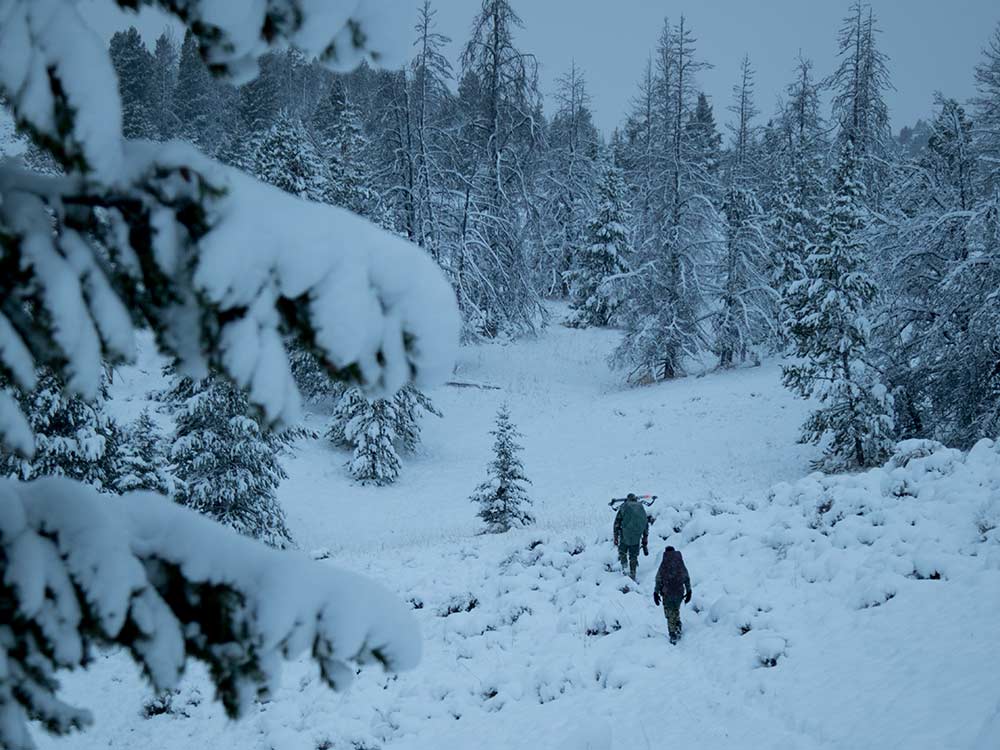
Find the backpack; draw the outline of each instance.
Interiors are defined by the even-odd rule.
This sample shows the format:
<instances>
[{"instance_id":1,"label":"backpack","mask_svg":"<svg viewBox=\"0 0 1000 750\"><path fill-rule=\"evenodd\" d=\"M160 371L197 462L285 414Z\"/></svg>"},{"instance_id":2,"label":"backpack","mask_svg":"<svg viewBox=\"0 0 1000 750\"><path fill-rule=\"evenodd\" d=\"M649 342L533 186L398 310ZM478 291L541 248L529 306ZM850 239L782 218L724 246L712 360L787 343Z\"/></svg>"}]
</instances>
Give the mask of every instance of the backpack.
<instances>
[{"instance_id":1,"label":"backpack","mask_svg":"<svg viewBox=\"0 0 1000 750\"><path fill-rule=\"evenodd\" d=\"M658 572L662 592L670 594L679 595L684 593L684 581L686 577L686 569L681 553L677 550L665 550Z\"/></svg>"}]
</instances>

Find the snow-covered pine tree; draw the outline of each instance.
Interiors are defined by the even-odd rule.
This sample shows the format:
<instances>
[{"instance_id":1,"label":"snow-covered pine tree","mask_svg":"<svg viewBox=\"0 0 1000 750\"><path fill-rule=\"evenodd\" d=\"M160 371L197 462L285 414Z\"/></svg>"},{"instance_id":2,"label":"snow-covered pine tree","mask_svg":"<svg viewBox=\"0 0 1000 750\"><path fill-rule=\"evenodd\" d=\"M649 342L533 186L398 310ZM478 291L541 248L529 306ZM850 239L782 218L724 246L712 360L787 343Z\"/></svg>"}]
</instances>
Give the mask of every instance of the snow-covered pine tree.
<instances>
[{"instance_id":1,"label":"snow-covered pine tree","mask_svg":"<svg viewBox=\"0 0 1000 750\"><path fill-rule=\"evenodd\" d=\"M927 142L910 164L904 165L891 201L895 213L877 238L890 262L885 263L886 305L879 330L879 344L888 356L887 379L893 386L901 437L931 438L966 448L1000 430L1000 414L995 397L1000 380L996 291L1000 286L1000 235L997 231L998 195L990 190L987 170L994 168L989 156L980 152L975 124L959 102L939 95Z\"/></svg>"},{"instance_id":2,"label":"snow-covered pine tree","mask_svg":"<svg viewBox=\"0 0 1000 750\"><path fill-rule=\"evenodd\" d=\"M402 468L399 451L414 451L420 440L420 422L421 410L440 417L439 412L428 397L411 386L406 386L391 398L370 399L357 387L346 389L334 410L327 436L336 446L353 450L348 467L352 476L362 484L389 485L397 479Z\"/></svg>"},{"instance_id":3,"label":"snow-covered pine tree","mask_svg":"<svg viewBox=\"0 0 1000 750\"><path fill-rule=\"evenodd\" d=\"M870 5L859 0L855 0L843 21L838 36L840 62L837 69L825 83L833 92L833 112L839 126L838 138L840 143L850 142L857 165L859 181L866 186L866 203L878 207L883 191L890 181L889 172L892 138L888 110L884 95L893 88L888 70L888 60L878 47L877 38L880 30Z\"/></svg>"},{"instance_id":4,"label":"snow-covered pine tree","mask_svg":"<svg viewBox=\"0 0 1000 750\"><path fill-rule=\"evenodd\" d=\"M37 374L37 387L31 392L18 394L19 404L34 434L34 456L29 459L0 448L0 476L28 480L44 476L64 476L90 485L103 492L114 492L119 478L119 462L122 437L120 427L103 409L103 387L100 399L93 402L65 393L64 386L47 367Z\"/></svg>"},{"instance_id":5,"label":"snow-covered pine tree","mask_svg":"<svg viewBox=\"0 0 1000 750\"><path fill-rule=\"evenodd\" d=\"M185 34L180 52L176 84L172 99L173 112L179 127L179 136L197 145L205 152L214 154L224 139L224 129L220 119L221 102L218 95L219 83L214 80L201 56L198 37L189 30Z\"/></svg>"},{"instance_id":6,"label":"snow-covered pine tree","mask_svg":"<svg viewBox=\"0 0 1000 750\"><path fill-rule=\"evenodd\" d=\"M274 123L256 144L253 171L258 178L293 195L319 202L324 200L329 190L330 177L303 124L294 115L282 110Z\"/></svg>"},{"instance_id":7,"label":"snow-covered pine tree","mask_svg":"<svg viewBox=\"0 0 1000 750\"><path fill-rule=\"evenodd\" d=\"M842 143L830 201L824 215L819 239L806 260L806 277L790 285L790 302L795 322L791 324L796 360L783 368L783 383L802 397L816 399L820 404L803 426L802 442L826 443L824 456L816 465L827 470L857 469L881 464L890 454L894 443L892 396L871 364L870 329L869 318L877 289L866 266L864 186L859 182L859 166L850 140Z\"/></svg>"},{"instance_id":8,"label":"snow-covered pine tree","mask_svg":"<svg viewBox=\"0 0 1000 750\"><path fill-rule=\"evenodd\" d=\"M122 427L117 463L118 467L114 490L119 493L137 490L148 490L169 496L173 495L174 481L168 467L168 455L166 438L148 411L144 410L135 421Z\"/></svg>"},{"instance_id":9,"label":"snow-covered pine tree","mask_svg":"<svg viewBox=\"0 0 1000 750\"><path fill-rule=\"evenodd\" d=\"M640 225L632 272L627 282L622 315L625 337L610 359L612 366L628 371L631 382L644 382L673 378L683 374L684 359L701 354L708 340L702 321L707 283L706 270L710 266L707 248L717 240L719 219L711 198L718 190L703 148L704 138L695 139L687 126L695 112L698 93L694 75L708 66L695 57L695 39L683 16L674 27L665 21L656 55L656 76L649 73L643 87L643 135L637 145L642 152L636 160L643 172Z\"/></svg>"},{"instance_id":10,"label":"snow-covered pine tree","mask_svg":"<svg viewBox=\"0 0 1000 750\"><path fill-rule=\"evenodd\" d=\"M488 479L477 488L470 499L479 506L478 516L485 522L485 533L501 533L533 524L535 520L529 509L532 501L528 495L525 485L530 483L525 474L519 454L523 449L518 440L521 436L512 422L507 404L503 404L498 410L495 429L490 432L494 437L493 458L487 469Z\"/></svg>"},{"instance_id":11,"label":"snow-covered pine tree","mask_svg":"<svg viewBox=\"0 0 1000 750\"><path fill-rule=\"evenodd\" d=\"M153 104L155 62L136 28L132 26L125 31L118 31L112 36L109 46L109 52L117 74L122 105L122 127L123 135L128 138L152 138L158 136L158 128L154 117Z\"/></svg>"},{"instance_id":12,"label":"snow-covered pine tree","mask_svg":"<svg viewBox=\"0 0 1000 750\"><path fill-rule=\"evenodd\" d=\"M608 158L603 166L598 188L596 211L590 220L583 241L574 254L573 269L565 273L573 313L568 322L572 327L609 326L621 301L618 296L622 285L608 279L626 271L630 253L628 208L625 202L627 189L621 172Z\"/></svg>"},{"instance_id":13,"label":"snow-covered pine tree","mask_svg":"<svg viewBox=\"0 0 1000 750\"><path fill-rule=\"evenodd\" d=\"M176 429L170 450L171 470L177 481L174 499L235 530L279 549L292 545L283 510L277 500L276 490L286 475L279 458L289 443L289 434L264 430L256 418L250 416L251 406L244 394L230 382L215 375L199 381L184 377L177 378L164 398L174 414Z\"/></svg>"},{"instance_id":14,"label":"snow-covered pine tree","mask_svg":"<svg viewBox=\"0 0 1000 750\"><path fill-rule=\"evenodd\" d=\"M690 150L697 162L703 164L707 175L714 178L721 167L722 157L722 136L718 129L714 116L714 110L705 92L699 92L696 106L687 121L686 128L691 143Z\"/></svg>"},{"instance_id":15,"label":"snow-covered pine tree","mask_svg":"<svg viewBox=\"0 0 1000 750\"><path fill-rule=\"evenodd\" d=\"M529 247L527 225L535 215L530 188L540 136L541 104L537 81L537 59L517 47L514 34L524 24L508 0L482 0L462 56L462 78L459 84L458 103L461 130L457 140L462 141L460 186L462 197L456 224L462 228L453 275L464 317L466 336L474 338L516 337L535 333L548 316L534 285L528 261Z\"/></svg>"},{"instance_id":16,"label":"snow-covered pine tree","mask_svg":"<svg viewBox=\"0 0 1000 750\"><path fill-rule=\"evenodd\" d=\"M750 188L733 184L727 191L722 210L725 221L724 249L720 258L719 279L719 308L713 320L714 337L713 348L719 359L719 367L727 368L744 362L750 357L759 363L751 348L766 341L771 334L775 315L776 295L770 287L766 269L770 248L764 228L764 217L754 194Z\"/></svg>"},{"instance_id":17,"label":"snow-covered pine tree","mask_svg":"<svg viewBox=\"0 0 1000 750\"><path fill-rule=\"evenodd\" d=\"M379 203L378 197L371 188L372 180L366 161L367 146L358 111L349 101L346 88L340 79L334 78L311 118L311 124L328 172L328 182L322 199L331 204L343 207L370 218L377 217Z\"/></svg>"},{"instance_id":18,"label":"snow-covered pine tree","mask_svg":"<svg viewBox=\"0 0 1000 750\"><path fill-rule=\"evenodd\" d=\"M134 361L136 328L151 330L160 352L182 372L199 377L212 370L242 388L269 426L295 424L301 405L283 345L288 340L309 348L331 376L395 391L411 379L433 383L450 371L460 323L450 288L431 260L414 247L348 213L294 198L224 166L185 144L124 143L117 83L106 45L90 30L77 3L7 0L4 10L0 95L33 145L51 155L64 177L27 172L10 160L0 162L0 238L4 267L19 271L0 274L0 367L10 387L0 390L0 438L5 448L29 458L35 453L34 435L17 397L35 392L40 368L52 369L63 394L97 400L104 363ZM277 680L280 662L308 652L326 685L342 688L359 663L380 663L394 671L416 666L420 640L407 606L362 579L263 546L150 492L120 499L64 477L44 477L30 483L0 478L0 623L1 746L10 750L34 748L32 725L54 734L68 734L91 723L90 713L62 700L59 676L84 666L96 649L115 649L132 657L157 693L175 687L190 660L202 661L228 716L238 718ZM396 63L399 16L365 0L338 26L312 2L285 0L278 15L263 4L248 4L239 15L209 13L216 0L155 4L191 29L214 77L245 82L263 52L295 45L327 67L342 71L365 60ZM327 614L350 609L348 620Z\"/></svg>"},{"instance_id":19,"label":"snow-covered pine tree","mask_svg":"<svg viewBox=\"0 0 1000 750\"><path fill-rule=\"evenodd\" d=\"M174 93L177 83L179 52L174 37L165 31L156 40L153 55L152 78L150 93L150 114L154 129L155 136L162 140L168 140L176 137L181 127L174 111L173 102Z\"/></svg>"},{"instance_id":20,"label":"snow-covered pine tree","mask_svg":"<svg viewBox=\"0 0 1000 750\"><path fill-rule=\"evenodd\" d=\"M548 126L540 177L539 202L544 251L537 262L538 285L549 295L561 297L569 295L567 272L574 268L574 256L585 241L587 224L593 217L597 196L599 135L592 121L590 98L583 73L574 62L568 72L557 80L556 98L557 108Z\"/></svg>"},{"instance_id":21,"label":"snow-covered pine tree","mask_svg":"<svg viewBox=\"0 0 1000 750\"><path fill-rule=\"evenodd\" d=\"M827 147L820 111L819 85L813 79L812 62L800 55L795 65L796 77L786 88L787 100L772 130L774 137L766 150L767 163L771 166L761 184L765 190L761 201L768 216L767 231L771 248L768 266L770 285L778 295L775 326L781 346L788 342L790 321L787 299L790 284L804 277L807 248L818 239L820 211L826 191L823 165Z\"/></svg>"}]
</instances>

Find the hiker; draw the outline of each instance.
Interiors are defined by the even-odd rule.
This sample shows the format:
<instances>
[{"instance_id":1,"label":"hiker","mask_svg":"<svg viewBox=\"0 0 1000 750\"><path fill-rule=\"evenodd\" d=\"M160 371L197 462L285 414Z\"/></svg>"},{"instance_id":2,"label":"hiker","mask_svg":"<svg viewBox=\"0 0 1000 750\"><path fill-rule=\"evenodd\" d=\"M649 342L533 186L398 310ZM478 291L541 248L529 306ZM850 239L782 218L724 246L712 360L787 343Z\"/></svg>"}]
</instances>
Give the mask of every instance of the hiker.
<instances>
[{"instance_id":1,"label":"hiker","mask_svg":"<svg viewBox=\"0 0 1000 750\"><path fill-rule=\"evenodd\" d=\"M648 539L649 521L645 508L634 493L629 493L618 510L614 521L613 532L614 545L618 548L622 572L626 574L626 565L628 574L635 582L640 545L644 554L648 556Z\"/></svg>"},{"instance_id":2,"label":"hiker","mask_svg":"<svg viewBox=\"0 0 1000 750\"><path fill-rule=\"evenodd\" d=\"M680 617L680 602L689 603L692 595L690 579L681 553L672 546L666 546L656 577L653 597L654 603L658 606L662 603L667 621L670 642L675 645L682 635L682 625Z\"/></svg>"}]
</instances>

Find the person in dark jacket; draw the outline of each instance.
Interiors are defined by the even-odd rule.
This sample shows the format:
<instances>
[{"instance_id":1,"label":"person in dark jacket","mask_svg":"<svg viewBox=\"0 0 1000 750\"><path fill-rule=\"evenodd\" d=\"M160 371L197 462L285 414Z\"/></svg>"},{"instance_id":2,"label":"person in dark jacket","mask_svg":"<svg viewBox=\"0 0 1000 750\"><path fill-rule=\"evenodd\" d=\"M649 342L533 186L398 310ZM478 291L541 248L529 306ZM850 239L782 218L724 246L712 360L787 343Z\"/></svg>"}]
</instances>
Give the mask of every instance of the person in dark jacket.
<instances>
[{"instance_id":1,"label":"person in dark jacket","mask_svg":"<svg viewBox=\"0 0 1000 750\"><path fill-rule=\"evenodd\" d=\"M648 556L648 541L649 519L644 507L635 494L629 493L617 512L613 527L613 535L614 543L618 550L623 573L627 573L632 579L636 581L639 548L642 548L644 554Z\"/></svg>"},{"instance_id":2,"label":"person in dark jacket","mask_svg":"<svg viewBox=\"0 0 1000 750\"><path fill-rule=\"evenodd\" d=\"M682 625L680 617L680 606L682 601L686 603L690 602L692 593L690 578L681 553L672 546L666 546L656 577L653 598L657 607L662 603L667 621L670 641L673 645L680 639L682 632Z\"/></svg>"}]
</instances>

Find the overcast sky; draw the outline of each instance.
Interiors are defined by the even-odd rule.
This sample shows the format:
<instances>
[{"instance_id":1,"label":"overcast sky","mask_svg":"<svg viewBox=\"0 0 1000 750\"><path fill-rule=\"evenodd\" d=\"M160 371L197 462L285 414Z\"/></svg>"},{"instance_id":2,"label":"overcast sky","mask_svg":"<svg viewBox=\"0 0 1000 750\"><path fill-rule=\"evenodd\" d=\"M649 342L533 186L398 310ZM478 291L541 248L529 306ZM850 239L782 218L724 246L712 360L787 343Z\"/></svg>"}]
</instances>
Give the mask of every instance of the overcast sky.
<instances>
[{"instance_id":1,"label":"overcast sky","mask_svg":"<svg viewBox=\"0 0 1000 750\"><path fill-rule=\"evenodd\" d=\"M719 122L726 122L730 94L743 54L748 52L757 71L757 104L765 116L773 111L777 97L790 77L798 50L815 61L817 74L826 76L835 66L836 32L851 0L769 0L755 3L744 0L703 0L683 3L658 0L513 0L526 25L516 38L522 49L539 56L543 93L550 97L557 78L574 60L585 72L598 126L607 134L622 121L647 58L655 45L666 14L674 21L683 12L697 37L699 57L715 66L699 75L700 86L712 97ZM888 56L895 89L887 98L895 130L930 113L934 90L964 100L974 94L973 69L1000 17L1000 3L992 0L873 0L872 4L882 29L880 47ZM164 19L146 10L140 18L118 11L109 0L88 0L83 5L94 26L108 38L117 29L135 22L150 43L164 26ZM439 31L453 38L450 53L457 60L479 0L435 0ZM399 6L414 14L419 0L398 0Z\"/></svg>"}]
</instances>

